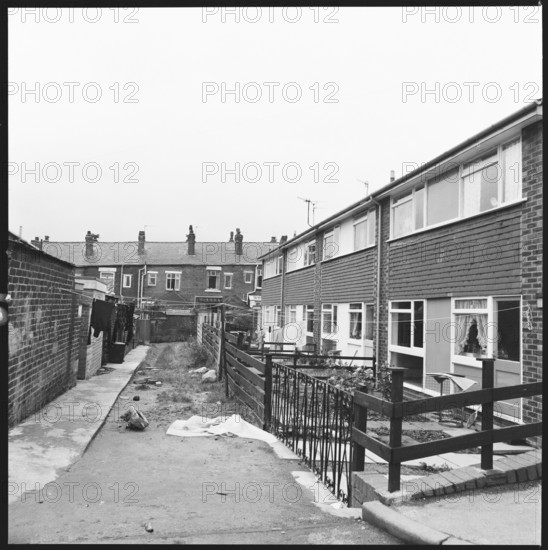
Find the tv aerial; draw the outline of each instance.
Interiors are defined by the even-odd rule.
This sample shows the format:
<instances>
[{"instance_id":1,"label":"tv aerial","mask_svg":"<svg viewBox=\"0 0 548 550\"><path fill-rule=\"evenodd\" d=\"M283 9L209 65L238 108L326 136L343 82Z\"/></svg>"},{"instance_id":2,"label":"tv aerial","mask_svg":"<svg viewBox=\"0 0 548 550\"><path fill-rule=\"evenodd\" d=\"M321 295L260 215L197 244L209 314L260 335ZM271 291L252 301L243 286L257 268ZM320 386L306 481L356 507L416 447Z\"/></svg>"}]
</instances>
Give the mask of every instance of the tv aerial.
<instances>
[{"instance_id":1,"label":"tv aerial","mask_svg":"<svg viewBox=\"0 0 548 550\"><path fill-rule=\"evenodd\" d=\"M307 203L307 224L311 227L313 226L314 222L314 215L318 201L314 201L310 199L300 197L296 197L303 201ZM310 220L310 206L312 203L312 219L313 223L311 225Z\"/></svg>"}]
</instances>

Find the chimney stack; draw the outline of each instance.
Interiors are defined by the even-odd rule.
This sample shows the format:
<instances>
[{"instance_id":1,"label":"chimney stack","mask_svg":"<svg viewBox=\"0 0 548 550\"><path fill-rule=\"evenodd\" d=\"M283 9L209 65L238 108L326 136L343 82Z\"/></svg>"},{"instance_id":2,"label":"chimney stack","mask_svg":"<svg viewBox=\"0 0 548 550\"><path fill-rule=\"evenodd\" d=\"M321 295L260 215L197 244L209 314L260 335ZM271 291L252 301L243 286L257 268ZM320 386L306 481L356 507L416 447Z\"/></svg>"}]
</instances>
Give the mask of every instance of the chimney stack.
<instances>
[{"instance_id":1,"label":"chimney stack","mask_svg":"<svg viewBox=\"0 0 548 550\"><path fill-rule=\"evenodd\" d=\"M100 234L93 234L88 229L85 239L85 254L86 258L88 258L96 256L93 245L97 240ZM45 241L49 241L49 236L45 236Z\"/></svg>"},{"instance_id":2,"label":"chimney stack","mask_svg":"<svg viewBox=\"0 0 548 550\"><path fill-rule=\"evenodd\" d=\"M271 239L270 243L276 243L277 241L275 236L272 236Z\"/></svg>"},{"instance_id":3,"label":"chimney stack","mask_svg":"<svg viewBox=\"0 0 548 550\"><path fill-rule=\"evenodd\" d=\"M236 233L234 238L235 240L235 254L238 255L242 255L243 253L243 236L240 232L240 228L236 228Z\"/></svg>"},{"instance_id":4,"label":"chimney stack","mask_svg":"<svg viewBox=\"0 0 548 550\"><path fill-rule=\"evenodd\" d=\"M31 240L31 244L41 250L42 250L42 244L39 237L37 235L34 240Z\"/></svg>"},{"instance_id":5,"label":"chimney stack","mask_svg":"<svg viewBox=\"0 0 548 550\"><path fill-rule=\"evenodd\" d=\"M187 235L188 249L188 255L195 255L195 243L196 239L195 234L193 230L193 226L189 224L189 234Z\"/></svg>"},{"instance_id":6,"label":"chimney stack","mask_svg":"<svg viewBox=\"0 0 548 550\"><path fill-rule=\"evenodd\" d=\"M139 231L138 238L138 252L139 256L144 254L145 246L145 231Z\"/></svg>"},{"instance_id":7,"label":"chimney stack","mask_svg":"<svg viewBox=\"0 0 548 550\"><path fill-rule=\"evenodd\" d=\"M287 235L282 235L280 239L280 245L286 242L287 240Z\"/></svg>"},{"instance_id":8,"label":"chimney stack","mask_svg":"<svg viewBox=\"0 0 548 550\"><path fill-rule=\"evenodd\" d=\"M234 242L234 233L232 230L230 233L230 237L229 242Z\"/></svg>"},{"instance_id":9,"label":"chimney stack","mask_svg":"<svg viewBox=\"0 0 548 550\"><path fill-rule=\"evenodd\" d=\"M395 180L395 172L396 171L392 170L390 172L390 183L394 182Z\"/></svg>"}]
</instances>

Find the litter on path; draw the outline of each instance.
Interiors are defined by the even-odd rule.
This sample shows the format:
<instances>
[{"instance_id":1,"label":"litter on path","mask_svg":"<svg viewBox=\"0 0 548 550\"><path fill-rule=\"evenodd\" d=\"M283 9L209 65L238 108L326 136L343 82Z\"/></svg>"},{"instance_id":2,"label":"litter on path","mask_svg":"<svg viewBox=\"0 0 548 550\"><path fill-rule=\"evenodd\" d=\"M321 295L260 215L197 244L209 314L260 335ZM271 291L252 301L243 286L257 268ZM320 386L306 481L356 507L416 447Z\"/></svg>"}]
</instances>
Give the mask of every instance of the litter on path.
<instances>
[{"instance_id":1,"label":"litter on path","mask_svg":"<svg viewBox=\"0 0 548 550\"><path fill-rule=\"evenodd\" d=\"M196 415L187 420L177 420L172 423L167 430L166 434L182 437L191 437L217 435L226 435L261 440L271 444L278 441L275 436L247 422L240 416L235 414L227 418L225 417L219 417L211 419L203 416Z\"/></svg>"}]
</instances>

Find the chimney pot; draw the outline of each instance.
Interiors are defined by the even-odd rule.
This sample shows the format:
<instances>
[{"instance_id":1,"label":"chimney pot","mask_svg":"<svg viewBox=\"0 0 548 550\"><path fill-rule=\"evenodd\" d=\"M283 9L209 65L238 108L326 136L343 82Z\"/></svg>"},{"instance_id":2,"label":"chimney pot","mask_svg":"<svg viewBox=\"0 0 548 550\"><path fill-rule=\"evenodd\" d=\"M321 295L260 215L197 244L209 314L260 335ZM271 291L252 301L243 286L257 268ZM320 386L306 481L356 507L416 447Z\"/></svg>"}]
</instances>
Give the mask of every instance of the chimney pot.
<instances>
[{"instance_id":1,"label":"chimney pot","mask_svg":"<svg viewBox=\"0 0 548 550\"><path fill-rule=\"evenodd\" d=\"M46 235L44 238L45 241L49 241L49 236Z\"/></svg>"},{"instance_id":2,"label":"chimney pot","mask_svg":"<svg viewBox=\"0 0 548 550\"><path fill-rule=\"evenodd\" d=\"M287 240L287 235L282 235L284 236L281 236L280 240L280 244L282 244L286 242Z\"/></svg>"},{"instance_id":3,"label":"chimney pot","mask_svg":"<svg viewBox=\"0 0 548 550\"><path fill-rule=\"evenodd\" d=\"M277 241L276 242L276 238L277 237L273 236L272 235L271 240L270 242L272 243L276 243Z\"/></svg>"},{"instance_id":4,"label":"chimney pot","mask_svg":"<svg viewBox=\"0 0 548 550\"><path fill-rule=\"evenodd\" d=\"M230 233L230 237L229 242L233 242L234 240L234 233L232 230Z\"/></svg>"},{"instance_id":5,"label":"chimney pot","mask_svg":"<svg viewBox=\"0 0 548 550\"><path fill-rule=\"evenodd\" d=\"M396 171L392 170L390 172L390 181L391 183L395 181L395 172Z\"/></svg>"}]
</instances>

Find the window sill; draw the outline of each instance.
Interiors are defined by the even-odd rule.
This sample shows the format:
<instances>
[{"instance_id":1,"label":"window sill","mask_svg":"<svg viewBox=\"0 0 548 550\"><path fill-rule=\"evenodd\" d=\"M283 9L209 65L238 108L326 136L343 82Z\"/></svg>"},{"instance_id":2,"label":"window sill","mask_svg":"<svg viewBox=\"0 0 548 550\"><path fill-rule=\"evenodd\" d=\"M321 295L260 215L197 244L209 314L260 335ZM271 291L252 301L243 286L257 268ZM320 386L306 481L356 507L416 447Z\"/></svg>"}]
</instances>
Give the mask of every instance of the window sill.
<instances>
[{"instance_id":1,"label":"window sill","mask_svg":"<svg viewBox=\"0 0 548 550\"><path fill-rule=\"evenodd\" d=\"M205 289L204 292L219 293L222 291L218 289Z\"/></svg>"},{"instance_id":2,"label":"window sill","mask_svg":"<svg viewBox=\"0 0 548 550\"><path fill-rule=\"evenodd\" d=\"M307 269L308 268L314 267L315 264L310 264L310 265L298 267L286 270L286 275Z\"/></svg>"},{"instance_id":3,"label":"window sill","mask_svg":"<svg viewBox=\"0 0 548 550\"><path fill-rule=\"evenodd\" d=\"M424 348L413 348L401 346L393 345L388 345L388 351L390 352L397 353L419 357L424 357Z\"/></svg>"},{"instance_id":4,"label":"window sill","mask_svg":"<svg viewBox=\"0 0 548 550\"><path fill-rule=\"evenodd\" d=\"M518 200L517 200L480 213L465 217L450 220L411 232L405 235L390 238L384 241L388 243L403 239L417 235L451 225L463 222L470 220L509 208L517 205L526 202L528 198L523 198Z\"/></svg>"}]
</instances>

